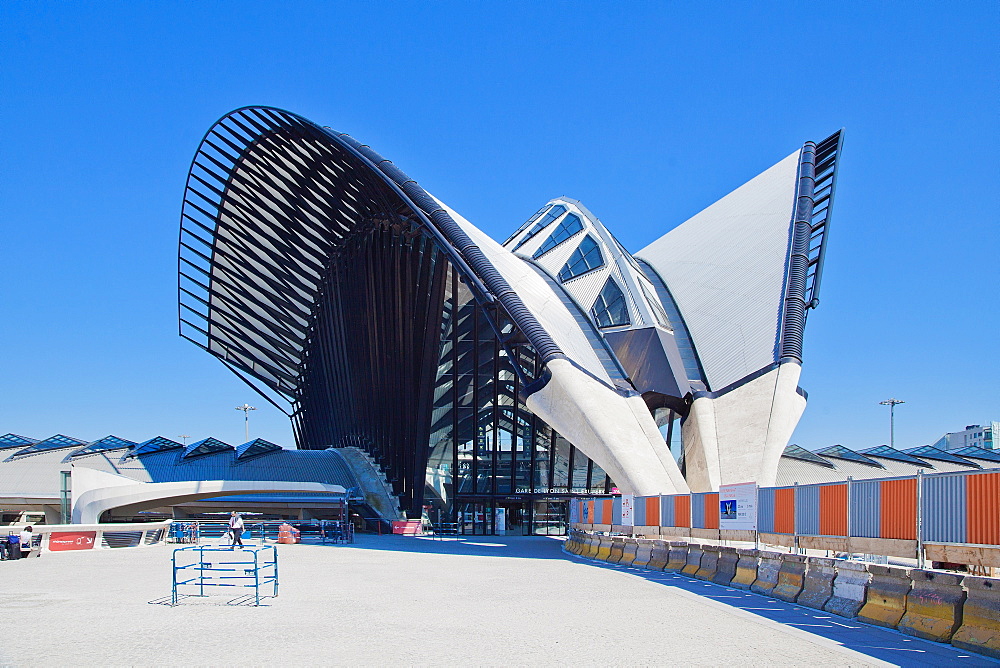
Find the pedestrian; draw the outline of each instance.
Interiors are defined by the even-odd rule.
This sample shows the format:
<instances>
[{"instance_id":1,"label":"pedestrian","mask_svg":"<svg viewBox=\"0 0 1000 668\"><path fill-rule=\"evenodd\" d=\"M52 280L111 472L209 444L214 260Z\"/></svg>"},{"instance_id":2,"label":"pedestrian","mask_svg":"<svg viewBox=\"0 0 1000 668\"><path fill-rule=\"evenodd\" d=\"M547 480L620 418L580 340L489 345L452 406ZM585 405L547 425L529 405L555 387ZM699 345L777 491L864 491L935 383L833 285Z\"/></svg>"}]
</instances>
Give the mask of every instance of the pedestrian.
<instances>
[{"instance_id":1,"label":"pedestrian","mask_svg":"<svg viewBox=\"0 0 1000 668\"><path fill-rule=\"evenodd\" d=\"M232 511L229 521L229 528L232 538L232 542L231 547L235 548L238 545L241 549L243 546L241 536L244 529L244 523L240 514L236 511Z\"/></svg>"},{"instance_id":2,"label":"pedestrian","mask_svg":"<svg viewBox=\"0 0 1000 668\"><path fill-rule=\"evenodd\" d=\"M21 557L26 557L30 556L32 548L33 530L33 526L27 525L22 531L20 535L20 547Z\"/></svg>"},{"instance_id":3,"label":"pedestrian","mask_svg":"<svg viewBox=\"0 0 1000 668\"><path fill-rule=\"evenodd\" d=\"M8 559L13 560L19 559L21 555L20 548L20 535L14 532L10 532L7 537L7 547Z\"/></svg>"}]
</instances>

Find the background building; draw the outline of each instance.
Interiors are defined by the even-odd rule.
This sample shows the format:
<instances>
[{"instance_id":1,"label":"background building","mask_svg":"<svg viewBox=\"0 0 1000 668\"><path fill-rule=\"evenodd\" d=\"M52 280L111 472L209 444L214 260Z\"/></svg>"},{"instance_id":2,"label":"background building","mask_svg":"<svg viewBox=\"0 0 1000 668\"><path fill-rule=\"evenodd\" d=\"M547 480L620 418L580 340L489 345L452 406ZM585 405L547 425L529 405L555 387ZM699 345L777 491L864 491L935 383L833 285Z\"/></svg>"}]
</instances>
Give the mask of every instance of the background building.
<instances>
[{"instance_id":1,"label":"background building","mask_svg":"<svg viewBox=\"0 0 1000 668\"><path fill-rule=\"evenodd\" d=\"M945 450L955 450L970 447L975 447L989 449L996 449L998 445L996 435L1000 433L1000 423L994 421L985 425L967 425L963 431L946 433L934 443L934 447Z\"/></svg>"}]
</instances>

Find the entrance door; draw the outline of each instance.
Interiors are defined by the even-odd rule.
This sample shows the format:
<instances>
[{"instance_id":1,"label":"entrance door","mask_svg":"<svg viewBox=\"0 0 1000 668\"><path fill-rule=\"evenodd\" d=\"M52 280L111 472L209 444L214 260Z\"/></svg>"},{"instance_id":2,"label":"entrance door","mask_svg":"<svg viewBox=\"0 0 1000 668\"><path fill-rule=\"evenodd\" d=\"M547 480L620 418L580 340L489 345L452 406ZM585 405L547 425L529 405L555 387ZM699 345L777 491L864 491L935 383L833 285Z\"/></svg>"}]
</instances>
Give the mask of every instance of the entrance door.
<instances>
[{"instance_id":1,"label":"entrance door","mask_svg":"<svg viewBox=\"0 0 1000 668\"><path fill-rule=\"evenodd\" d=\"M519 536L530 535L530 525L527 504L522 502L497 501L495 529L497 535L515 535Z\"/></svg>"},{"instance_id":2,"label":"entrance door","mask_svg":"<svg viewBox=\"0 0 1000 668\"><path fill-rule=\"evenodd\" d=\"M568 501L535 501L534 506L533 535L566 535L568 519Z\"/></svg>"},{"instance_id":3,"label":"entrance door","mask_svg":"<svg viewBox=\"0 0 1000 668\"><path fill-rule=\"evenodd\" d=\"M458 517L459 533L466 535L491 535L493 526L491 509L488 504L480 503L459 503Z\"/></svg>"}]
</instances>

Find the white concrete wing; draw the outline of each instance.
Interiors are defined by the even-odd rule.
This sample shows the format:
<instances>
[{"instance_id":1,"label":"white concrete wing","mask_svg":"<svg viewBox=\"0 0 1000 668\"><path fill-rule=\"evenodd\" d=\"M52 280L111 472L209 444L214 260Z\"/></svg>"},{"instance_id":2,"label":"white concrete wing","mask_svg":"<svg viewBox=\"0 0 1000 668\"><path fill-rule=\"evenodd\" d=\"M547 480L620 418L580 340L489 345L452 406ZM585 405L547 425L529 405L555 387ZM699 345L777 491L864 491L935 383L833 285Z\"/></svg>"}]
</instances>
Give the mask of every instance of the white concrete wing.
<instances>
[{"instance_id":1,"label":"white concrete wing","mask_svg":"<svg viewBox=\"0 0 1000 668\"><path fill-rule=\"evenodd\" d=\"M635 256L651 264L670 289L686 322L712 390L719 390L775 362L795 198L800 150L791 155L638 252Z\"/></svg>"}]
</instances>

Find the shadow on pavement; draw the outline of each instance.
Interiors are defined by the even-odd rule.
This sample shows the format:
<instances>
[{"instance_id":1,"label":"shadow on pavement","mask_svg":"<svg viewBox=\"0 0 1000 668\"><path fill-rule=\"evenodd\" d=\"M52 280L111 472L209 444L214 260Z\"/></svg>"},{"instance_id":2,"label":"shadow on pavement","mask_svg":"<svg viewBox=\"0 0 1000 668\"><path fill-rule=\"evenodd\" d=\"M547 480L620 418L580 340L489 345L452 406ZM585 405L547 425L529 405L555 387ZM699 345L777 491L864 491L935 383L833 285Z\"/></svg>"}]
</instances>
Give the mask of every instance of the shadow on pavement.
<instances>
[{"instance_id":1,"label":"shadow on pavement","mask_svg":"<svg viewBox=\"0 0 1000 668\"><path fill-rule=\"evenodd\" d=\"M475 536L441 537L356 534L354 544L309 544L318 547L343 548L451 555L543 559L565 559L566 555L561 550L566 537L526 536Z\"/></svg>"},{"instance_id":2,"label":"shadow on pavement","mask_svg":"<svg viewBox=\"0 0 1000 668\"><path fill-rule=\"evenodd\" d=\"M822 611L791 604L747 591L740 590L670 572L647 570L635 567L594 561L573 555L563 555L584 565L624 572L659 584L688 592L775 622L825 638L847 648L894 665L907 666L996 666L1000 663L989 658L957 649L951 646L911 637L894 630L877 627Z\"/></svg>"}]
</instances>

